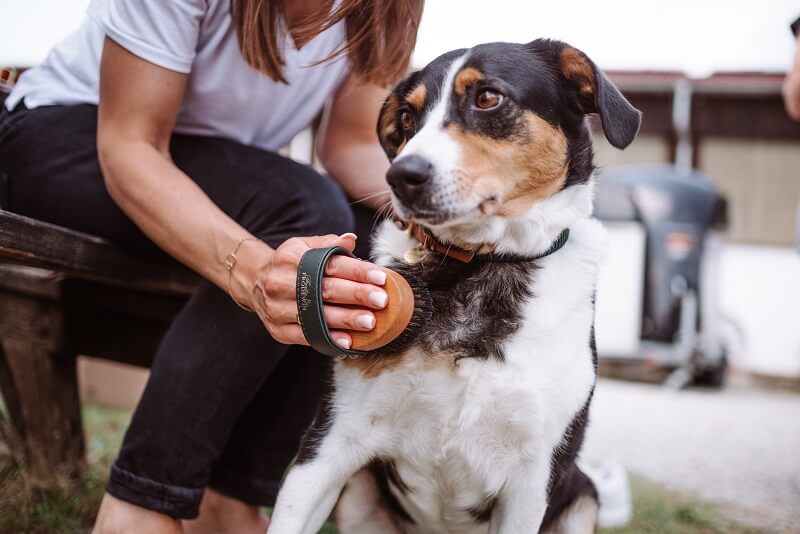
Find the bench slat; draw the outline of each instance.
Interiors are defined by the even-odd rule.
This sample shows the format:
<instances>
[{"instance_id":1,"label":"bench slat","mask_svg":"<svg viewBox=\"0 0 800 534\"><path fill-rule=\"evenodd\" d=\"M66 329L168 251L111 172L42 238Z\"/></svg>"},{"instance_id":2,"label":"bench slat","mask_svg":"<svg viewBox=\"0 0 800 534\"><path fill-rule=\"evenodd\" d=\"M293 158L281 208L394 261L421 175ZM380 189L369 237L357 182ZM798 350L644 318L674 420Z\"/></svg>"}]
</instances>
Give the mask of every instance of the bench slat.
<instances>
[{"instance_id":1,"label":"bench slat","mask_svg":"<svg viewBox=\"0 0 800 534\"><path fill-rule=\"evenodd\" d=\"M199 276L177 263L157 258L143 258L114 245L107 240L9 212L0 210L0 261L12 262L62 272L71 277L91 279L126 287L188 295L196 288L200 280Z\"/></svg>"}]
</instances>

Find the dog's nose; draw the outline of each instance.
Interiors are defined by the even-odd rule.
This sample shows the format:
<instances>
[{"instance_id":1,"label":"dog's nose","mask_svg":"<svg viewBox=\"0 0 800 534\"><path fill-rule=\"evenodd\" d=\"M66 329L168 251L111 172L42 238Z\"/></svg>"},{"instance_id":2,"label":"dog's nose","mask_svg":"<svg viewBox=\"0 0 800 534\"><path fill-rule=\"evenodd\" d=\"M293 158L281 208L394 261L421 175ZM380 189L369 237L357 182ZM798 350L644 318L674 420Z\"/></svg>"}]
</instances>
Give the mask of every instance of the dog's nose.
<instances>
[{"instance_id":1,"label":"dog's nose","mask_svg":"<svg viewBox=\"0 0 800 534\"><path fill-rule=\"evenodd\" d=\"M390 186L395 193L401 200L412 201L424 188L425 184L429 181L432 176L433 168L432 164L426 159L422 157L414 155L410 155L395 160L390 167L387 173L387 180Z\"/></svg>"}]
</instances>

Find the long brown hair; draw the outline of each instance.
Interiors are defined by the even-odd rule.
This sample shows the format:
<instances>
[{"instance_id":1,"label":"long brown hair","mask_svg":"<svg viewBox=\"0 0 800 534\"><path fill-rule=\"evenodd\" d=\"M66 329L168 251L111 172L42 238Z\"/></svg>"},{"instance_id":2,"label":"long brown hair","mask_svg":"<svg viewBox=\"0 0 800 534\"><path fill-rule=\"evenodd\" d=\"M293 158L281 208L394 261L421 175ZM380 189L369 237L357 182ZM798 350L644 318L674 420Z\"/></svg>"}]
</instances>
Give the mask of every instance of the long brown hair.
<instances>
[{"instance_id":1,"label":"long brown hair","mask_svg":"<svg viewBox=\"0 0 800 534\"><path fill-rule=\"evenodd\" d=\"M341 48L324 61L347 55L353 71L365 81L384 86L388 86L403 76L408 67L410 56L415 44L417 31L422 12L424 0L341 0L334 10L323 10L302 20L291 31L298 46L302 46L318 34L345 19L347 40ZM282 5L285 0L232 0L232 11L241 53L247 63L276 81L287 83L283 73L284 62L278 40L281 36Z\"/></svg>"}]
</instances>

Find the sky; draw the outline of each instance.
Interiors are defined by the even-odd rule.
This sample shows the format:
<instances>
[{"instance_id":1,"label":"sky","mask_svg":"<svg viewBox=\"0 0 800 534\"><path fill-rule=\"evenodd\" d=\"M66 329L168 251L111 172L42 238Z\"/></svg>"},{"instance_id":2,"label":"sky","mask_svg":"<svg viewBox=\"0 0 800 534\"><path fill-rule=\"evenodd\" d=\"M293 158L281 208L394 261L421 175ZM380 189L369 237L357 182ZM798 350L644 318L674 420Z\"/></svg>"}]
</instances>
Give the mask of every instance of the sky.
<instances>
[{"instance_id":1,"label":"sky","mask_svg":"<svg viewBox=\"0 0 800 534\"><path fill-rule=\"evenodd\" d=\"M787 26L800 14L800 3L796 0L669 0L428 0L420 30L417 49L413 58L414 66L421 66L445 51L489 41L526 42L538 37L558 38L580 48L604 69L641 70L682 70L694 77L704 77L715 71L754 71L781 72L789 68L795 47ZM0 0L0 65L32 65L41 61L51 46L78 26L89 0Z\"/></svg>"}]
</instances>

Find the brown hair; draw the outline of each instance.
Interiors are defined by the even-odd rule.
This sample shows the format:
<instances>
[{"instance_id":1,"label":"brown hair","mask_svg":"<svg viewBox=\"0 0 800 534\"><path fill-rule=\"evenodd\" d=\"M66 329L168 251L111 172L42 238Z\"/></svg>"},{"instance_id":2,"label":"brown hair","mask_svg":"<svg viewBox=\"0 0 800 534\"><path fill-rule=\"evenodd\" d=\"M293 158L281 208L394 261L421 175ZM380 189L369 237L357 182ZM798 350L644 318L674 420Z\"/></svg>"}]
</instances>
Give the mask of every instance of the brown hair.
<instances>
[{"instance_id":1,"label":"brown hair","mask_svg":"<svg viewBox=\"0 0 800 534\"><path fill-rule=\"evenodd\" d=\"M366 81L384 86L391 85L405 74L416 39L416 35L422 12L424 0L341 0L334 10L323 9L299 22L292 30L297 45L301 46L341 20L345 20L347 40L345 44L324 61L328 61L344 55L348 56L353 72ZM247 63L276 81L287 83L283 73L284 62L278 42L282 31L282 9L284 0L233 0L232 12L242 55Z\"/></svg>"}]
</instances>

